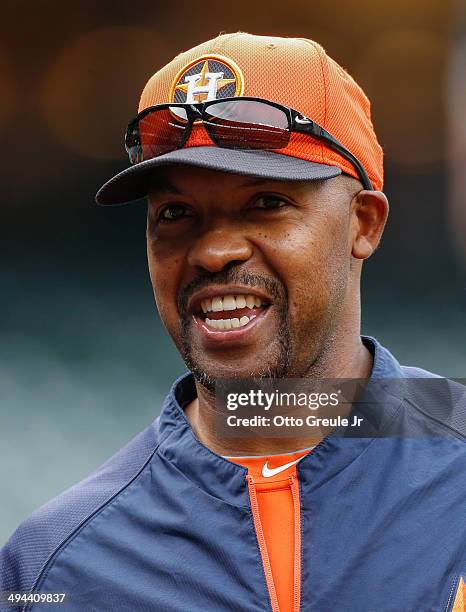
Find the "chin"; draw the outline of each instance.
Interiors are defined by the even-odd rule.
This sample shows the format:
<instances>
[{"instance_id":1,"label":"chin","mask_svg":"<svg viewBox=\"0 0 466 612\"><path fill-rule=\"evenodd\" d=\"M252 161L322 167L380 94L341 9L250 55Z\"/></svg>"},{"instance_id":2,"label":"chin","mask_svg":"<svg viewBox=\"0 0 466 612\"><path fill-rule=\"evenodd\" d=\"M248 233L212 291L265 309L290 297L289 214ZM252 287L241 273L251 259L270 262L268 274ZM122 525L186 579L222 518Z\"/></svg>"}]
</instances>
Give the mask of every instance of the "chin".
<instances>
[{"instance_id":1,"label":"chin","mask_svg":"<svg viewBox=\"0 0 466 612\"><path fill-rule=\"evenodd\" d=\"M236 360L232 360L222 363L221 361L213 363L201 359L197 360L194 355L185 358L186 365L193 373L197 381L211 392L215 391L215 382L219 380L258 378L282 378L286 376L288 372L288 360L284 359L277 361L271 361L267 362L258 358L253 360L247 359L243 361Z\"/></svg>"}]
</instances>

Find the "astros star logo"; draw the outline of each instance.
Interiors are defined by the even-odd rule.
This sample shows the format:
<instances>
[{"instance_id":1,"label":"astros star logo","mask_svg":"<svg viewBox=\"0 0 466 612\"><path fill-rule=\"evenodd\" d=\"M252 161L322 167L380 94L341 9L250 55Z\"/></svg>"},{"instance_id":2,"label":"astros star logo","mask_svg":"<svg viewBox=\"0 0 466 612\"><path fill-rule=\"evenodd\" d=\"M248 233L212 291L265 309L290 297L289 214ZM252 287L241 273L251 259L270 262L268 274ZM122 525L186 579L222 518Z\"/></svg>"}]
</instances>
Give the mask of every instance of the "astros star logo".
<instances>
[{"instance_id":1,"label":"astros star logo","mask_svg":"<svg viewBox=\"0 0 466 612\"><path fill-rule=\"evenodd\" d=\"M170 102L176 102L197 103L222 98L243 95L243 76L238 66L231 60L222 56L210 55L198 59L183 68L178 74L173 83L170 94Z\"/></svg>"}]
</instances>

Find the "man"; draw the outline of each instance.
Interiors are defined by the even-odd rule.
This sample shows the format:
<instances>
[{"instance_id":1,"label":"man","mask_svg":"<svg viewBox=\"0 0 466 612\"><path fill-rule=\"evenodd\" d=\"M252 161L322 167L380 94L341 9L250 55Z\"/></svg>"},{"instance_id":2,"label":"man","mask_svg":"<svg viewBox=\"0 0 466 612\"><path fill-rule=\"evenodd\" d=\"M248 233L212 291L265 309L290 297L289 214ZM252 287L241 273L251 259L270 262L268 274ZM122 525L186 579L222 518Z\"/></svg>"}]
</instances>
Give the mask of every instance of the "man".
<instances>
[{"instance_id":1,"label":"man","mask_svg":"<svg viewBox=\"0 0 466 612\"><path fill-rule=\"evenodd\" d=\"M63 604L66 610L245 611L463 611L463 577L466 571L466 508L464 424L455 402L440 412L446 396L401 384L411 378L438 382L429 372L403 366L373 338L360 336L360 282L362 263L378 246L389 209L383 185L382 153L371 123L369 101L354 80L313 41L237 34L222 35L179 55L150 79L142 94L138 115L128 126L126 145L132 165L102 186L96 197L99 204L115 204L148 196L147 249L150 274L160 316L191 372L174 383L158 419L93 474L36 512L20 526L2 552L1 590L47 594L67 593ZM218 427L220 409L216 401L216 382L244 379L355 379L396 381L364 412L376 426L371 435L348 435L345 426L322 437L302 430L284 436L225 436ZM41 607L30 598L26 610ZM448 387L450 399L458 391Z\"/></svg>"}]
</instances>

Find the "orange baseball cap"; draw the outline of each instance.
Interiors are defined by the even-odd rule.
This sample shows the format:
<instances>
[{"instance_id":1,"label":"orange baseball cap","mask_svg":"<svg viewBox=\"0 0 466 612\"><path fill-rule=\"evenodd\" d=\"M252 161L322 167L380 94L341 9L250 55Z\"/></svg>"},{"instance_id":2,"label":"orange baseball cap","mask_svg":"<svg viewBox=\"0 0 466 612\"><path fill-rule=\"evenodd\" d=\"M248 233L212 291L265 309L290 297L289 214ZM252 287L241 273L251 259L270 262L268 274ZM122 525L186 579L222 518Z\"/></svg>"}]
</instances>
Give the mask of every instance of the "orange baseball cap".
<instances>
[{"instance_id":1,"label":"orange baseball cap","mask_svg":"<svg viewBox=\"0 0 466 612\"><path fill-rule=\"evenodd\" d=\"M371 120L369 101L361 88L347 72L329 56L320 45L310 39L261 36L239 32L221 35L178 55L149 79L141 95L138 113L156 104L185 102L192 103L239 96L255 97L272 101L295 109L321 126L345 146L362 164L374 189L379 190L383 185L383 152L377 140ZM201 125L195 127L183 148L134 164L105 183L95 196L98 204L118 204L145 197L157 168L175 164L184 164L229 172L282 180L312 180L332 178L342 173L358 178L358 173L352 164L324 142L308 135L292 133L287 147L273 151L229 149L216 146Z\"/></svg>"}]
</instances>

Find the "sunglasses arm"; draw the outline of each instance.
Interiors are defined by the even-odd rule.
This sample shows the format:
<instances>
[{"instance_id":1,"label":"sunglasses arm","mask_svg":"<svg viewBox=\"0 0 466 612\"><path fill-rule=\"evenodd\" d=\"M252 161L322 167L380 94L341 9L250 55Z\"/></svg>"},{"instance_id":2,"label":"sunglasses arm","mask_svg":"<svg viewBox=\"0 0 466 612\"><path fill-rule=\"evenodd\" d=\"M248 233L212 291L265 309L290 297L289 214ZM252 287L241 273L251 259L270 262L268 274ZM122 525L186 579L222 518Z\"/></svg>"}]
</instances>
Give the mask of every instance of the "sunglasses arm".
<instances>
[{"instance_id":1,"label":"sunglasses arm","mask_svg":"<svg viewBox=\"0 0 466 612\"><path fill-rule=\"evenodd\" d=\"M350 151L328 132L316 124L311 120L298 115L292 118L295 131L310 135L331 144L332 148L351 163L357 170L361 180L361 182L365 190L373 190L372 184L365 170L359 161Z\"/></svg>"}]
</instances>

